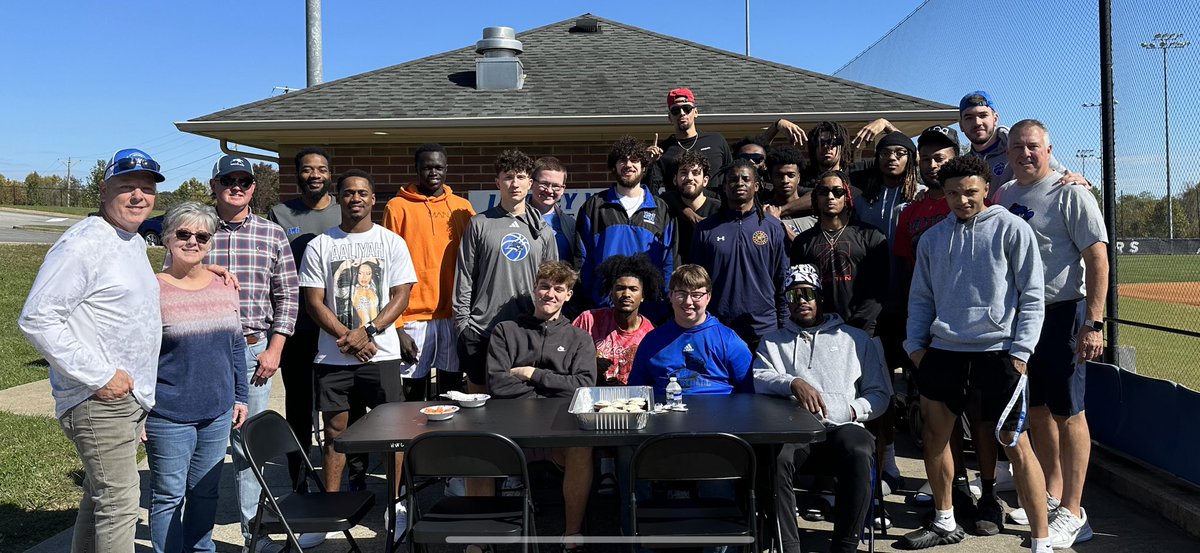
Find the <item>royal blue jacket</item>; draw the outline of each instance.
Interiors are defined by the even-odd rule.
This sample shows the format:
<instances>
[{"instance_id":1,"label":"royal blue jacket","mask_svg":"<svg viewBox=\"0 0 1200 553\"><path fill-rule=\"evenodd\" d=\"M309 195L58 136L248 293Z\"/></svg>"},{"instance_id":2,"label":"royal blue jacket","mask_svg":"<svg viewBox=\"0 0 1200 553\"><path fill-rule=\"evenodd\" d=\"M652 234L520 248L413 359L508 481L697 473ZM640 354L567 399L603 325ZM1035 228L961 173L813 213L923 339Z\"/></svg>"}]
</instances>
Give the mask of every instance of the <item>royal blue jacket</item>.
<instances>
[{"instance_id":1,"label":"royal blue jacket","mask_svg":"<svg viewBox=\"0 0 1200 553\"><path fill-rule=\"evenodd\" d=\"M577 242L575 266L580 269L583 285L595 306L611 306L609 293L596 273L598 265L612 255L627 255L646 254L654 265L662 270L664 283L668 282L675 265L676 247L676 227L665 203L653 196L646 186L641 184L644 194L642 203L632 217L627 214L614 185L604 192L594 195L585 202L578 213L576 227ZM645 298L649 301L662 298Z\"/></svg>"},{"instance_id":2,"label":"royal blue jacket","mask_svg":"<svg viewBox=\"0 0 1200 553\"><path fill-rule=\"evenodd\" d=\"M754 385L751 371L752 355L748 347L733 330L722 324L710 312L704 322L691 329L684 329L673 320L656 328L645 336L638 348L628 382L630 386L651 385L657 394L663 394L671 376L676 377L685 394L713 394L754 393Z\"/></svg>"},{"instance_id":3,"label":"royal blue jacket","mask_svg":"<svg viewBox=\"0 0 1200 553\"><path fill-rule=\"evenodd\" d=\"M712 281L712 298L708 310L731 328L746 342L756 341L759 337L780 328L788 317L784 295L783 283L787 266L786 233L780 220L755 208L743 214L726 208L698 223L692 239L690 259L708 270Z\"/></svg>"}]
</instances>

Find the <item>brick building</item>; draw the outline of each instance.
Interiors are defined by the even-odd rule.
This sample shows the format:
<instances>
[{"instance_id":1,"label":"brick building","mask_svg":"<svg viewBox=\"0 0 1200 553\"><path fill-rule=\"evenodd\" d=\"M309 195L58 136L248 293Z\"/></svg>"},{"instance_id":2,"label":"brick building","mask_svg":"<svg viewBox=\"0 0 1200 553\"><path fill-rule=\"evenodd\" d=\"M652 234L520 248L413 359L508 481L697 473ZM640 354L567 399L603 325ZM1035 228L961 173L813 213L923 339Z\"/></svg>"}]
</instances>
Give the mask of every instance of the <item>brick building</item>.
<instances>
[{"instance_id":1,"label":"brick building","mask_svg":"<svg viewBox=\"0 0 1200 553\"><path fill-rule=\"evenodd\" d=\"M302 145L319 144L331 151L335 171L356 167L370 171L378 180L379 207L413 177L412 150L424 141L446 145L450 167L447 181L458 193L494 189L492 161L500 150L516 146L532 156L555 155L568 166L570 188L606 187L612 180L606 166L606 154L613 140L628 133L648 140L671 133L665 106L666 91L684 85L696 92L699 115L697 126L701 131L718 131L731 141L756 134L781 116L806 127L820 120L838 120L854 132L865 123L884 116L913 137L929 125L955 122L958 113L954 107L809 71L749 57L585 14L581 16L517 34L520 89L490 90L476 70L488 71L475 45L330 82L178 123L179 130L251 147L278 153L282 198L296 194L291 158Z\"/></svg>"}]
</instances>

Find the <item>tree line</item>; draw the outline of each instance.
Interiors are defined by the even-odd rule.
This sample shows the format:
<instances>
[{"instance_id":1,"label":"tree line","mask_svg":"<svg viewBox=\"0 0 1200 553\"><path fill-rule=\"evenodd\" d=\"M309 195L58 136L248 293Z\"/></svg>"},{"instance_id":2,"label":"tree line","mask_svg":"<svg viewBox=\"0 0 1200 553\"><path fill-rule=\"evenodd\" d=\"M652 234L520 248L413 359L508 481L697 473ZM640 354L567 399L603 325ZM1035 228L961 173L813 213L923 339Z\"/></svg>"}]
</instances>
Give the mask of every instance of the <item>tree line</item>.
<instances>
[{"instance_id":1,"label":"tree line","mask_svg":"<svg viewBox=\"0 0 1200 553\"><path fill-rule=\"evenodd\" d=\"M60 175L42 175L32 171L22 180L10 179L0 174L0 205L25 206L48 206L99 207L99 187L103 179L106 160L96 160L84 181L72 174L70 180ZM257 183L251 206L256 213L264 213L279 200L278 189L279 181L278 172L273 165L259 161L252 166ZM156 210L165 210L184 201L197 201L211 205L214 203L208 183L191 177L172 191L160 191L156 197ZM159 188L164 188L164 183L160 183Z\"/></svg>"}]
</instances>

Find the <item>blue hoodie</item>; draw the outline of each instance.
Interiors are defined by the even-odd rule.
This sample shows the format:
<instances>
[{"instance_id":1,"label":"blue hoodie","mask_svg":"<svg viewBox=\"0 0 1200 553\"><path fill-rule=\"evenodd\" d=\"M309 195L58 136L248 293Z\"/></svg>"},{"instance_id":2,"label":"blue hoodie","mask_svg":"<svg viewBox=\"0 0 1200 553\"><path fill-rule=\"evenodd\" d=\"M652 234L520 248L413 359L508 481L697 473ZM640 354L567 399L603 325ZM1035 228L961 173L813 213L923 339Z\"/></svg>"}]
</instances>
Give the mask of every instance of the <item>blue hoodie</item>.
<instances>
[{"instance_id":1,"label":"blue hoodie","mask_svg":"<svg viewBox=\"0 0 1200 553\"><path fill-rule=\"evenodd\" d=\"M653 265L662 271L664 282L668 282L675 265L676 247L676 227L665 203L654 197L646 186L642 185L644 195L641 204L631 217L627 214L614 185L605 191L589 198L577 213L575 265L580 270L583 287L592 303L597 306L611 306L609 292L597 276L596 268L609 256L646 254ZM662 298L645 298L649 302Z\"/></svg>"},{"instance_id":2,"label":"blue hoodie","mask_svg":"<svg viewBox=\"0 0 1200 553\"><path fill-rule=\"evenodd\" d=\"M1021 218L995 204L964 222L952 215L927 230L918 244L915 269L909 302L909 316L904 350L909 353L932 346L939 349L964 352L1007 351L1015 358L1027 361L1038 341L1044 317L1044 291L1043 268L1034 232Z\"/></svg>"},{"instance_id":3,"label":"blue hoodie","mask_svg":"<svg viewBox=\"0 0 1200 553\"><path fill-rule=\"evenodd\" d=\"M754 385L750 369L753 358L747 346L732 329L721 324L712 314L708 314L705 321L693 328L684 329L673 320L655 329L645 336L638 348L628 382L629 386L646 385L652 386L657 394L663 394L671 376L676 377L685 394L713 394L754 393Z\"/></svg>"}]
</instances>

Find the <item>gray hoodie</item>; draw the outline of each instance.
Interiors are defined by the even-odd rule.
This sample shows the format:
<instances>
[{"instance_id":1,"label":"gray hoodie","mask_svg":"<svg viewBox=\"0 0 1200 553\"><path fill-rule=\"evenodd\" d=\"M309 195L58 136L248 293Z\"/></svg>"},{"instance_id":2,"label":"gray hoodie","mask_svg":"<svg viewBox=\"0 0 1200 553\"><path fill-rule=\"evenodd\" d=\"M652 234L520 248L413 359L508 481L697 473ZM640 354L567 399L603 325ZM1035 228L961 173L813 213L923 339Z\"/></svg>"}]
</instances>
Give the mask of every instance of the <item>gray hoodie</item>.
<instances>
[{"instance_id":1,"label":"gray hoodie","mask_svg":"<svg viewBox=\"0 0 1200 553\"><path fill-rule=\"evenodd\" d=\"M1033 231L1027 223L998 205L992 205L972 218L962 222L952 214L926 231L919 242L909 301L909 316L904 350L909 353L932 346L939 349L964 352L1007 351L1016 358L1026 362L1038 341L1044 316L1044 291L1043 266Z\"/></svg>"},{"instance_id":2,"label":"gray hoodie","mask_svg":"<svg viewBox=\"0 0 1200 553\"><path fill-rule=\"evenodd\" d=\"M825 315L824 321L813 327L801 327L790 317L781 329L766 334L760 343L752 363L755 392L792 397L791 382L800 377L819 392L826 406L827 416L822 422L828 427L846 424L856 424L879 417L889 405L893 391L887 372L881 343L863 330L847 325L837 313ZM851 419L851 406L856 416Z\"/></svg>"}]
</instances>

